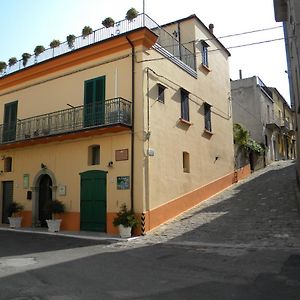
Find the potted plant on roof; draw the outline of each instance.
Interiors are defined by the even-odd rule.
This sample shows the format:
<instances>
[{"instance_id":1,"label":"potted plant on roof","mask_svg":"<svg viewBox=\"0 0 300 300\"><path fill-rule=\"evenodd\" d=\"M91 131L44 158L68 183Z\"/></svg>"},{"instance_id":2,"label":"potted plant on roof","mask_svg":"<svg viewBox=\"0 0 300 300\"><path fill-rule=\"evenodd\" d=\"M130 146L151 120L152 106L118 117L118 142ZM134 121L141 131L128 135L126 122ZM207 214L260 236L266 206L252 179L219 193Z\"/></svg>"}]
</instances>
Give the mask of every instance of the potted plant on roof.
<instances>
[{"instance_id":1,"label":"potted plant on roof","mask_svg":"<svg viewBox=\"0 0 300 300\"><path fill-rule=\"evenodd\" d=\"M48 227L48 231L51 232L57 232L60 230L61 220L60 215L64 213L65 211L65 205L59 200L52 200L49 205L49 209L51 213L52 217L52 219L48 220L46 220Z\"/></svg>"},{"instance_id":2,"label":"potted plant on roof","mask_svg":"<svg viewBox=\"0 0 300 300\"><path fill-rule=\"evenodd\" d=\"M6 62L2 61L0 61L0 73L1 73L5 70L7 66Z\"/></svg>"},{"instance_id":3,"label":"potted plant on roof","mask_svg":"<svg viewBox=\"0 0 300 300\"><path fill-rule=\"evenodd\" d=\"M114 26L115 22L111 17L109 17L105 18L102 22L102 25L107 28L112 27Z\"/></svg>"},{"instance_id":4,"label":"potted plant on roof","mask_svg":"<svg viewBox=\"0 0 300 300\"><path fill-rule=\"evenodd\" d=\"M131 21L137 17L139 13L135 8L130 8L127 12L125 18L130 21Z\"/></svg>"},{"instance_id":5,"label":"potted plant on roof","mask_svg":"<svg viewBox=\"0 0 300 300\"><path fill-rule=\"evenodd\" d=\"M11 57L8 62L9 67L10 67L16 64L17 62L17 58L15 57Z\"/></svg>"},{"instance_id":6,"label":"potted plant on roof","mask_svg":"<svg viewBox=\"0 0 300 300\"><path fill-rule=\"evenodd\" d=\"M74 48L74 44L76 37L75 35L71 34L69 35L68 35L66 39L67 39L67 43L69 48L72 49Z\"/></svg>"},{"instance_id":7,"label":"potted plant on roof","mask_svg":"<svg viewBox=\"0 0 300 300\"><path fill-rule=\"evenodd\" d=\"M92 28L89 26L85 26L82 30L82 34L83 38L85 38L93 32Z\"/></svg>"},{"instance_id":8,"label":"potted plant on roof","mask_svg":"<svg viewBox=\"0 0 300 300\"><path fill-rule=\"evenodd\" d=\"M137 226L138 222L133 211L132 210L128 210L125 203L123 203L120 208L120 211L118 212L116 217L114 218L113 223L114 226L119 228L120 237L123 238L127 238L131 237L131 232L133 227Z\"/></svg>"},{"instance_id":9,"label":"potted plant on roof","mask_svg":"<svg viewBox=\"0 0 300 300\"><path fill-rule=\"evenodd\" d=\"M45 51L45 50L44 46L40 45L39 45L37 46L36 46L34 50L35 58L35 62L37 62L37 59L38 55L39 55Z\"/></svg>"},{"instance_id":10,"label":"potted plant on roof","mask_svg":"<svg viewBox=\"0 0 300 300\"><path fill-rule=\"evenodd\" d=\"M20 215L24 208L24 206L14 201L10 203L8 207L8 212L9 218L8 216L10 228L20 228L21 226L22 217Z\"/></svg>"},{"instance_id":11,"label":"potted plant on roof","mask_svg":"<svg viewBox=\"0 0 300 300\"><path fill-rule=\"evenodd\" d=\"M31 56L31 54L27 53L23 53L22 56L23 64L24 68L27 64L27 63Z\"/></svg>"},{"instance_id":12,"label":"potted plant on roof","mask_svg":"<svg viewBox=\"0 0 300 300\"><path fill-rule=\"evenodd\" d=\"M50 44L49 44L52 49L53 49L60 46L61 42L59 40L55 39L51 41Z\"/></svg>"},{"instance_id":13,"label":"potted plant on roof","mask_svg":"<svg viewBox=\"0 0 300 300\"><path fill-rule=\"evenodd\" d=\"M35 47L34 52L34 53L36 57L45 51L45 50L44 46L40 45L39 45Z\"/></svg>"}]
</instances>

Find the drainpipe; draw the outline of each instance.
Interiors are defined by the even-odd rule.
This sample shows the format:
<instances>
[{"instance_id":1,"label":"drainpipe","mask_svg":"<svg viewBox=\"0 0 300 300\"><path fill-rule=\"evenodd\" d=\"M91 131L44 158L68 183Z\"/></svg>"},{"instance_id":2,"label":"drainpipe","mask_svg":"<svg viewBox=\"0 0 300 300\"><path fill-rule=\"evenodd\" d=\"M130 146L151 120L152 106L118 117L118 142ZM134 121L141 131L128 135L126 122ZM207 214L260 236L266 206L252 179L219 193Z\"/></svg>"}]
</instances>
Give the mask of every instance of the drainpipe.
<instances>
[{"instance_id":1,"label":"drainpipe","mask_svg":"<svg viewBox=\"0 0 300 300\"><path fill-rule=\"evenodd\" d=\"M135 59L134 57L135 53L135 49L133 44L130 39L126 36L126 38L132 49L132 62L131 60L132 66L131 78L132 84L132 124L131 143L131 190L131 194L130 192L131 198L131 210L134 211L134 139L135 125L134 127L135 119L134 117L135 113L134 107L135 101Z\"/></svg>"}]
</instances>

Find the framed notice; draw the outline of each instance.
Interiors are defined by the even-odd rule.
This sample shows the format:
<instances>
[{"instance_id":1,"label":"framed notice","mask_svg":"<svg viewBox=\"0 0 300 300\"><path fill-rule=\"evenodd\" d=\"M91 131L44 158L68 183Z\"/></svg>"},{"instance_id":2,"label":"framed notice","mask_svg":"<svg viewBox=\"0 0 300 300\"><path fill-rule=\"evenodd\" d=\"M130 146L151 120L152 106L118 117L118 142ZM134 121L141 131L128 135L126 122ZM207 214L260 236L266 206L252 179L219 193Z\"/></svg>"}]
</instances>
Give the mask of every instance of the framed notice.
<instances>
[{"instance_id":1,"label":"framed notice","mask_svg":"<svg viewBox=\"0 0 300 300\"><path fill-rule=\"evenodd\" d=\"M130 177L128 176L118 176L117 179L117 189L120 190L126 190L130 188Z\"/></svg>"},{"instance_id":2,"label":"framed notice","mask_svg":"<svg viewBox=\"0 0 300 300\"><path fill-rule=\"evenodd\" d=\"M121 161L128 160L128 149L122 149L120 150L116 150L115 153L115 160L117 161Z\"/></svg>"}]
</instances>

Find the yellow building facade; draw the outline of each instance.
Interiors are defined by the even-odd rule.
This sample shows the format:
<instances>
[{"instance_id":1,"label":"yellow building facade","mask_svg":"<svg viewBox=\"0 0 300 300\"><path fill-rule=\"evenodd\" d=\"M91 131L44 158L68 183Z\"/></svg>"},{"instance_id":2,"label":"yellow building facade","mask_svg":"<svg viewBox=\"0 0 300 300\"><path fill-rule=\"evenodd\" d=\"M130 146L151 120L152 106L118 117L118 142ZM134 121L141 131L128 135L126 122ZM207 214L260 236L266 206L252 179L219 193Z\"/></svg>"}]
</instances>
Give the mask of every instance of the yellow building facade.
<instances>
[{"instance_id":1,"label":"yellow building facade","mask_svg":"<svg viewBox=\"0 0 300 300\"><path fill-rule=\"evenodd\" d=\"M278 126L277 134L277 138L274 142L276 143L276 147L274 149L274 160L287 159L295 159L296 157L295 132L295 128L294 124L295 122L294 113L284 98L279 92L276 88L269 88L272 92L272 98L274 101L273 108L274 112L274 116Z\"/></svg>"},{"instance_id":2,"label":"yellow building facade","mask_svg":"<svg viewBox=\"0 0 300 300\"><path fill-rule=\"evenodd\" d=\"M44 226L49 215L47 204L56 198L66 205L66 211L63 215L62 230L87 230L117 233L111 222L123 202L142 219L138 232L145 232L156 227L233 183L238 176L244 177L250 172L247 167L238 173L233 170L233 144L228 61L229 53L195 15L160 27L146 15L139 15L135 21L120 26L120 22L111 28L103 28L86 37L78 37L72 50L65 43L56 49L48 49L38 57L32 57L24 67L21 60L16 66L8 67L0 78L0 117L1 121L0 166L1 195L0 202L1 223L7 222L6 206L13 200L24 205L22 226Z\"/></svg>"}]
</instances>

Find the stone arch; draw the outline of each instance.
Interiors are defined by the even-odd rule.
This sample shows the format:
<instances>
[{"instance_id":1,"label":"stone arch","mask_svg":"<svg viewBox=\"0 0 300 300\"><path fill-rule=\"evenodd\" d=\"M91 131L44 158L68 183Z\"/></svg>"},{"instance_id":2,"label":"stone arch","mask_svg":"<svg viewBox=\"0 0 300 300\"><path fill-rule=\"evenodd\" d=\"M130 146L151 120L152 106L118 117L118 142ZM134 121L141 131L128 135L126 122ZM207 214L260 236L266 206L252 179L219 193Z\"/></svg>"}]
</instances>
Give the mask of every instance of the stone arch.
<instances>
[{"instance_id":1,"label":"stone arch","mask_svg":"<svg viewBox=\"0 0 300 300\"><path fill-rule=\"evenodd\" d=\"M51 178L52 182L52 199L56 199L57 184L56 180L55 175L52 171L46 168L42 168L35 176L33 180L33 184L31 188L32 190L32 226L35 227L40 225L39 222L39 215L38 217L39 209L39 187L41 179L44 175L48 175Z\"/></svg>"}]
</instances>

